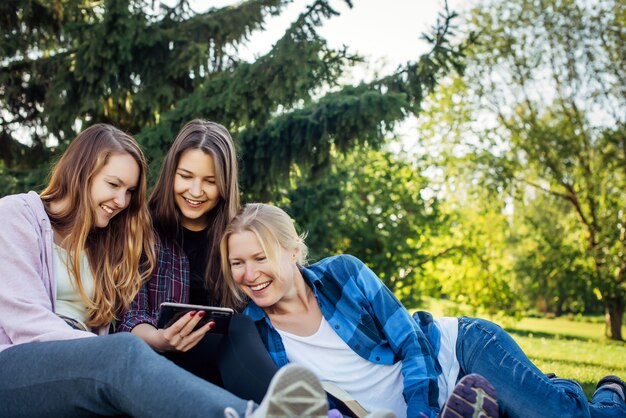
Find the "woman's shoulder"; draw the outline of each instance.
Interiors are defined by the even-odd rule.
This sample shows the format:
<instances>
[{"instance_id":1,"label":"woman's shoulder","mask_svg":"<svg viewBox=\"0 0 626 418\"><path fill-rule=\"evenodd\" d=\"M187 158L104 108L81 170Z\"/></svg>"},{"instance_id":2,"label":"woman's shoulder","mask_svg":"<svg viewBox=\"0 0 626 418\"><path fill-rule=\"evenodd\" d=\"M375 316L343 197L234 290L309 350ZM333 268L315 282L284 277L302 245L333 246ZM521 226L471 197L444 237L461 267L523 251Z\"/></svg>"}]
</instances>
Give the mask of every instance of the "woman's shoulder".
<instances>
[{"instance_id":1,"label":"woman's shoulder","mask_svg":"<svg viewBox=\"0 0 626 418\"><path fill-rule=\"evenodd\" d=\"M183 251L181 246L176 239L170 237L164 234L155 228L155 252L158 258L162 261L165 259L172 259L174 260L183 259L187 260L187 258Z\"/></svg>"},{"instance_id":2,"label":"woman's shoulder","mask_svg":"<svg viewBox=\"0 0 626 418\"><path fill-rule=\"evenodd\" d=\"M350 268L356 266L360 267L364 264L361 260L354 256L349 254L338 254L333 256L327 257L311 265L311 267L318 266L328 268Z\"/></svg>"},{"instance_id":3,"label":"woman's shoulder","mask_svg":"<svg viewBox=\"0 0 626 418\"><path fill-rule=\"evenodd\" d=\"M356 257L348 254L337 254L339 255L330 256L308 266L304 269L312 273L316 277L320 278L327 277L333 277L339 281L345 281L358 275L364 265L362 261Z\"/></svg>"},{"instance_id":4,"label":"woman's shoulder","mask_svg":"<svg viewBox=\"0 0 626 418\"><path fill-rule=\"evenodd\" d=\"M46 218L47 215L40 197L36 192L31 191L27 193L16 194L5 196L0 199L0 218L4 222L14 220L17 216L26 217L32 217L36 219Z\"/></svg>"}]
</instances>

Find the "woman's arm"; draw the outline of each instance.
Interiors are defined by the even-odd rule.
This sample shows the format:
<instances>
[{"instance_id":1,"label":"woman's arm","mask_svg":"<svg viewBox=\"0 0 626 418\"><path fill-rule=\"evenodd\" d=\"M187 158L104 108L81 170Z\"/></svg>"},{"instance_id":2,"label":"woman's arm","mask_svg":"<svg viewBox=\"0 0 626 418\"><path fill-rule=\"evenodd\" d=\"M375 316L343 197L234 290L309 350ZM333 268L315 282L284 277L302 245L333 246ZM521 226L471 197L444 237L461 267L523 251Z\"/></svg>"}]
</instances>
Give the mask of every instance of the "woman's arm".
<instances>
[{"instance_id":1,"label":"woman's arm","mask_svg":"<svg viewBox=\"0 0 626 418\"><path fill-rule=\"evenodd\" d=\"M385 336L397 358L402 362L402 372L404 379L403 393L407 404L407 416L419 417L421 412L431 417L435 417L439 410L438 401L438 388L435 356L432 346L408 312L393 294L376 275L372 270L359 260L350 256L346 256L346 262L352 265L352 274L356 281L359 288L364 294L370 305L366 308L377 324L378 328Z\"/></svg>"},{"instance_id":2,"label":"woman's arm","mask_svg":"<svg viewBox=\"0 0 626 418\"><path fill-rule=\"evenodd\" d=\"M187 303L189 298L189 264L186 257L173 240L165 240L158 236L155 245L155 253L157 258L155 267L149 280L142 285L139 292L131 304L128 311L124 313L116 331L123 332L130 332L137 326L144 323L156 328L161 303L168 302Z\"/></svg>"},{"instance_id":3,"label":"woman's arm","mask_svg":"<svg viewBox=\"0 0 626 418\"><path fill-rule=\"evenodd\" d=\"M203 316L186 314L170 327L166 329L157 329L157 323L160 305L164 302L186 303L189 299L189 264L187 259L175 242L168 240L158 239L156 245L157 263L149 281L143 284L138 294L131 304L129 310L124 314L117 330L131 332L144 340L155 350L160 352L173 351L186 351L194 347L211 328L213 323L209 323L195 331L192 330Z\"/></svg>"},{"instance_id":4,"label":"woman's arm","mask_svg":"<svg viewBox=\"0 0 626 418\"><path fill-rule=\"evenodd\" d=\"M47 254L51 249L52 231L42 205L40 213L27 203L41 205L38 195L23 195L6 197L0 200L0 218L3 222L0 240L0 344L17 344L38 341L48 341L72 339L94 336L92 333L73 329L69 326L53 312L54 282L52 278L51 254Z\"/></svg>"},{"instance_id":5,"label":"woman's arm","mask_svg":"<svg viewBox=\"0 0 626 418\"><path fill-rule=\"evenodd\" d=\"M176 351L185 352L194 347L215 324L211 321L195 331L193 330L202 317L203 311L196 313L187 313L171 326L165 329L158 329L151 325L146 323L139 324L132 329L132 333L138 336L148 343L153 349L159 352Z\"/></svg>"}]
</instances>

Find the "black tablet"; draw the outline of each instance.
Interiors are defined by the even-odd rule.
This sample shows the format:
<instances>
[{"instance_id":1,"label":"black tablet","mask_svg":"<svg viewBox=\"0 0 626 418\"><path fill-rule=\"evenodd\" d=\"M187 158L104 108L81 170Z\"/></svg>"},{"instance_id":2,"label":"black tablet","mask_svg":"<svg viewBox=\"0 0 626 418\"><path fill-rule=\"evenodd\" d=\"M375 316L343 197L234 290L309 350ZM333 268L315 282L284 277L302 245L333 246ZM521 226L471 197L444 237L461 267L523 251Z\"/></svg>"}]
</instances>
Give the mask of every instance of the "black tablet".
<instances>
[{"instance_id":1,"label":"black tablet","mask_svg":"<svg viewBox=\"0 0 626 418\"><path fill-rule=\"evenodd\" d=\"M227 332L231 316L235 312L229 308L198 305L166 302L160 305L160 309L158 321L158 328L167 328L174 323L184 315L190 311L204 311L205 314L193 330L195 330L203 326L207 323L212 321L216 324L209 332L225 334Z\"/></svg>"}]
</instances>

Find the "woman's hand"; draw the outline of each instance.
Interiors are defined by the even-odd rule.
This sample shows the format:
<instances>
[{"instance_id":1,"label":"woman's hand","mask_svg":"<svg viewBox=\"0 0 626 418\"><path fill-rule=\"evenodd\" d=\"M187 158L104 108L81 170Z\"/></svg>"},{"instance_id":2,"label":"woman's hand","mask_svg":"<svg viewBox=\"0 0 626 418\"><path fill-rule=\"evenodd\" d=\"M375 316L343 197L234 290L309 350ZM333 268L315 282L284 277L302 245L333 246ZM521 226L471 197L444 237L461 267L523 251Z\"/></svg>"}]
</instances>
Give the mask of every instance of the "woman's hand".
<instances>
[{"instance_id":1,"label":"woman's hand","mask_svg":"<svg viewBox=\"0 0 626 418\"><path fill-rule=\"evenodd\" d=\"M184 315L168 328L160 329L157 331L161 336L165 343L165 351L173 351L186 352L195 346L215 324L215 322L209 322L200 328L194 331L194 329L205 314L205 311L191 311Z\"/></svg>"},{"instance_id":2,"label":"woman's hand","mask_svg":"<svg viewBox=\"0 0 626 418\"><path fill-rule=\"evenodd\" d=\"M197 312L191 311L184 315L168 328L164 329L156 329L152 325L145 323L140 324L133 328L132 333L137 335L149 344L154 349L159 352L175 351L182 352L186 352L195 346L215 324L212 320L200 328L194 331L195 327L206 313L203 311Z\"/></svg>"}]
</instances>

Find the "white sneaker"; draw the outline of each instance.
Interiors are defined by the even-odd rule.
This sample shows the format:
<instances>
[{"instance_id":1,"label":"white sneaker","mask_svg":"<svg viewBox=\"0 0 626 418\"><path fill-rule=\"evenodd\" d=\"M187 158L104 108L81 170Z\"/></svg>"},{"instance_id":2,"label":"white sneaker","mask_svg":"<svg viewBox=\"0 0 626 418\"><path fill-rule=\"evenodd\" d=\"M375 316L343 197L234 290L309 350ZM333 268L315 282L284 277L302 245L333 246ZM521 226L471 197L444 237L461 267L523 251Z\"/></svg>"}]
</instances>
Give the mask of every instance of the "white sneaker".
<instances>
[{"instance_id":1,"label":"white sneaker","mask_svg":"<svg viewBox=\"0 0 626 418\"><path fill-rule=\"evenodd\" d=\"M244 417L246 418L327 418L328 407L326 394L314 373L302 366L290 363L280 369L273 378L263 400L256 410L252 411L253 405L249 404ZM241 418L233 408L229 407L224 410L225 418Z\"/></svg>"}]
</instances>

